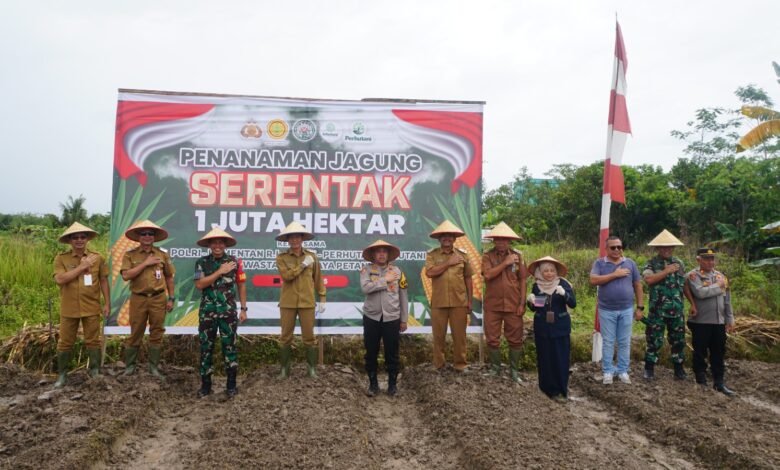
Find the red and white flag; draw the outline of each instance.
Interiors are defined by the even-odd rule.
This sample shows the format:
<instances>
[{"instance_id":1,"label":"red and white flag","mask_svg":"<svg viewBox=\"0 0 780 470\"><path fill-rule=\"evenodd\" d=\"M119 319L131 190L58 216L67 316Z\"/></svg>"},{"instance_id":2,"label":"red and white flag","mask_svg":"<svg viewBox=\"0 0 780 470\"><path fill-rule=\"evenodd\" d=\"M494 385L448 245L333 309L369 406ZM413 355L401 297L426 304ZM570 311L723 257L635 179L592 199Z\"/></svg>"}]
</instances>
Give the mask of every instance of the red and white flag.
<instances>
[{"instance_id":1,"label":"red and white flag","mask_svg":"<svg viewBox=\"0 0 780 470\"><path fill-rule=\"evenodd\" d=\"M615 58L610 98L607 143L604 170L600 229L599 238L599 257L607 256L605 242L609 235L611 202L625 203L625 190L623 174L621 168L623 152L627 137L631 133L631 129L626 102L626 84L627 58L621 30L619 23L616 22ZM601 360L602 353L601 346L602 341L597 308L594 323L595 332L593 336L592 358L594 362Z\"/></svg>"}]
</instances>

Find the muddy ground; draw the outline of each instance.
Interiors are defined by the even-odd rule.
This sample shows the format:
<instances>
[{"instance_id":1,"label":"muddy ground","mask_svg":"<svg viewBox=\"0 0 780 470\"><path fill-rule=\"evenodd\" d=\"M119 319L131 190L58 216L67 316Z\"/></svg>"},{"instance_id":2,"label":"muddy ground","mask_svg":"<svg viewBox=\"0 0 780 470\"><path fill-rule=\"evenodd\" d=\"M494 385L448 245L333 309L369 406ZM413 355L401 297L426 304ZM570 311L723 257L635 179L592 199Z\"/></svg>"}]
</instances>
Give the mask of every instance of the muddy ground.
<instances>
[{"instance_id":1,"label":"muddy ground","mask_svg":"<svg viewBox=\"0 0 780 470\"><path fill-rule=\"evenodd\" d=\"M0 468L251 468L418 469L441 468L507 469L522 468L780 468L780 365L730 360L728 382L740 394L730 399L709 389L702 390L691 381L675 382L669 369L659 369L657 382L643 383L639 363L631 370L634 383L605 386L595 379L599 368L593 364L573 365L569 402L554 402L538 391L534 372L525 372L523 385L487 376L475 368L465 375L449 371L439 374L426 364L403 370L398 397L365 397L365 376L347 365L320 366L318 379L305 379L303 365L297 363L291 380L276 381L277 368L269 366L239 377L239 395L230 401L223 396L224 378L215 377L215 394L201 401L193 398L198 385L195 369L167 366L168 379L162 384L143 371L131 378L120 377L118 366L103 367L104 376L91 381L83 370L72 372L68 386L58 392L50 389L55 376L26 372L9 365L0 366Z\"/></svg>"}]
</instances>

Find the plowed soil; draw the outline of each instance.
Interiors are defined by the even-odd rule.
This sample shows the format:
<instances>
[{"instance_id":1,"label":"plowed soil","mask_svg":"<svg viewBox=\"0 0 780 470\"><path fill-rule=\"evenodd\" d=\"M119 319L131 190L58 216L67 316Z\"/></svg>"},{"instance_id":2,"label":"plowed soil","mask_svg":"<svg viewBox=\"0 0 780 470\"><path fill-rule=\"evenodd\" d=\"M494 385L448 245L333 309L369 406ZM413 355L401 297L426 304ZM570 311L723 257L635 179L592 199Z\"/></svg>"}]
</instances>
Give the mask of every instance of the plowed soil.
<instances>
[{"instance_id":1,"label":"plowed soil","mask_svg":"<svg viewBox=\"0 0 780 470\"><path fill-rule=\"evenodd\" d=\"M524 468L780 468L780 365L734 361L728 364L728 384L739 392L733 399L686 381L673 381L670 369L658 368L656 382L644 383L639 364L632 371L633 384L601 385L597 364L577 364L572 367L570 398L566 403L553 402L538 390L534 371L525 373L522 385L483 374L484 370L472 369L467 373L435 372L428 364L406 368L400 379L398 396L365 397L366 380L361 372L344 365L320 366L318 379L306 379L303 365L295 365L291 379L276 380L277 368L269 366L239 377L239 396L226 399L223 378L215 377L215 393L204 399L195 398L198 378L195 369L166 366L167 380L160 382L143 371L128 379L119 375L120 368L108 365L99 379L89 379L83 370L72 372L67 387L52 392L53 378L0 364L0 468L155 468L176 469L209 468L509 469Z\"/></svg>"}]
</instances>

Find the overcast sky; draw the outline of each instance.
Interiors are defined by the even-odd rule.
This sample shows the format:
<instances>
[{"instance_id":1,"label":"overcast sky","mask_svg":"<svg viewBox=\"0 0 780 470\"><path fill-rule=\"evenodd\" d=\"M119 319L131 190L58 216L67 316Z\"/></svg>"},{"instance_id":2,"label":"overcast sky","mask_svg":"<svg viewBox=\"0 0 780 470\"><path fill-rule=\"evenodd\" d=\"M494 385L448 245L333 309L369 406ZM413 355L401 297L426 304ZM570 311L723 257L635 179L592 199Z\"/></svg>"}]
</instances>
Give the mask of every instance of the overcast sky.
<instances>
[{"instance_id":1,"label":"overcast sky","mask_svg":"<svg viewBox=\"0 0 780 470\"><path fill-rule=\"evenodd\" d=\"M110 211L117 88L317 98L358 99L372 97L486 101L484 132L484 174L488 190L507 182L524 166L540 178L557 163L589 164L604 157L608 101L613 60L615 13L621 23L629 61L627 100L633 131L624 155L624 165L657 164L668 170L681 155L683 145L669 135L671 129L683 129L697 108L713 106L737 107L734 89L753 82L780 102L780 92L770 62L780 60L780 1L538 1L237 1L27 1L4 1L0 7L0 88L4 93L0 113L0 139L5 177L0 189L0 213L59 213L59 203L83 193L89 213Z\"/></svg>"}]
</instances>

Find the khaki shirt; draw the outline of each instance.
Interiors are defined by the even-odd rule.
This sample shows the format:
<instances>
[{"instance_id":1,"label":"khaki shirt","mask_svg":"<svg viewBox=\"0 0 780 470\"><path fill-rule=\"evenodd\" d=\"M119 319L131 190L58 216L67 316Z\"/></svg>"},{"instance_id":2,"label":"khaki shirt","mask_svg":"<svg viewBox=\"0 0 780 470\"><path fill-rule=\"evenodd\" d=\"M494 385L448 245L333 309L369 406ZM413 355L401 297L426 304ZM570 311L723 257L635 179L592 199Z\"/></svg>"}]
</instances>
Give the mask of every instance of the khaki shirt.
<instances>
[{"instance_id":1,"label":"khaki shirt","mask_svg":"<svg viewBox=\"0 0 780 470\"><path fill-rule=\"evenodd\" d=\"M366 296L363 308L363 315L376 321L390 322L400 319L403 324L408 322L408 304L407 281L405 276L398 266L390 265L382 267L371 262L360 270L360 281L361 289ZM388 284L384 276L388 271L395 272L400 276L399 280Z\"/></svg>"},{"instance_id":2,"label":"khaki shirt","mask_svg":"<svg viewBox=\"0 0 780 470\"><path fill-rule=\"evenodd\" d=\"M431 307L435 308L456 307L470 307L470 299L467 299L467 292L465 280L473 275L473 270L468 260L467 253L463 250L455 248L451 254L447 254L443 253L441 248L436 248L429 251L426 258L425 269L443 264L455 253L458 252L464 260L460 263L450 267L440 275L431 279L432 284Z\"/></svg>"},{"instance_id":3,"label":"khaki shirt","mask_svg":"<svg viewBox=\"0 0 780 470\"><path fill-rule=\"evenodd\" d=\"M163 291L166 287L166 278L175 276L175 268L166 250L153 246L150 252L143 251L140 247L129 250L124 255L121 267L120 272L134 268L145 261L151 253L158 257L162 261L156 265L148 266L137 276L130 280L130 289L132 293L146 295Z\"/></svg>"},{"instance_id":4,"label":"khaki shirt","mask_svg":"<svg viewBox=\"0 0 780 470\"><path fill-rule=\"evenodd\" d=\"M519 309L521 300L520 279L523 270L520 265L523 261L522 254L516 250L510 249L501 256L494 247L484 254L482 260L482 272L483 276L489 270L503 263L506 257L511 254L517 254L521 261L513 266L508 266L497 276L489 280L485 279L486 285L485 295L483 299L483 307L485 311L500 312L515 312Z\"/></svg>"},{"instance_id":5,"label":"khaki shirt","mask_svg":"<svg viewBox=\"0 0 780 470\"><path fill-rule=\"evenodd\" d=\"M319 261L315 252L303 249L301 255L297 256L290 250L277 254L276 264L283 281L279 304L283 308L312 308L316 307L314 294L315 288L321 300L327 295L323 280ZM302 263L307 255L314 257L314 263L304 269Z\"/></svg>"},{"instance_id":6,"label":"khaki shirt","mask_svg":"<svg viewBox=\"0 0 780 470\"><path fill-rule=\"evenodd\" d=\"M64 285L60 286L61 317L70 318L77 318L98 315L102 313L100 302L102 280L107 282L108 268L105 260L99 253L86 249L81 257L76 255L72 249L61 253L56 256L53 263L54 275L63 274L77 267L81 263L81 258L94 254L99 255L99 261L92 266L89 272L93 282L89 287L84 284L85 273L80 274L77 278ZM103 300L108 302L108 298Z\"/></svg>"}]
</instances>

